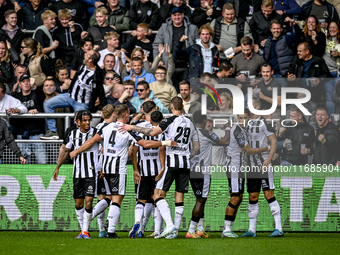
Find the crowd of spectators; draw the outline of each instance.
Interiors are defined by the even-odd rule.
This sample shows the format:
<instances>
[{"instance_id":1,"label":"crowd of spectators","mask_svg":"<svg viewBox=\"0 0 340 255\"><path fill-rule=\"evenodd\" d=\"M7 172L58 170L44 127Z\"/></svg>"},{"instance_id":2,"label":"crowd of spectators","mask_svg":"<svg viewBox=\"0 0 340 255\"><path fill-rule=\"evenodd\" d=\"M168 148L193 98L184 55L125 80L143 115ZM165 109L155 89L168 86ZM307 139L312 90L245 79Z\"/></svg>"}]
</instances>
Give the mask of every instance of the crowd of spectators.
<instances>
[{"instance_id":1,"label":"crowd of spectators","mask_svg":"<svg viewBox=\"0 0 340 255\"><path fill-rule=\"evenodd\" d=\"M340 112L340 26L338 13L333 5L324 0L297 1L293 0L241 0L132 0L128 1L110 0L61 0L57 1L27 0L0 0L0 111L8 113L38 113L71 112L87 109L95 113L107 104L128 104L131 113L138 112L144 101L153 100L162 113L168 113L170 100L177 95L183 97L185 113L192 113L201 108L202 82L212 89L215 84L227 82L236 86L244 92L246 104L249 86L254 88L252 96L262 105L261 109L269 109L273 101L272 88L278 88L278 109L270 118L280 118L281 87L302 87L311 91L311 99L306 105L313 115L305 117L299 109L291 108L289 117L301 124L289 131L277 125L277 136L282 141L278 154L286 164L307 163L310 159L309 155L314 155L314 163L335 164L339 159L334 148L339 142L338 128L329 121L332 115ZM15 137L23 139L59 139L61 133L54 118L29 120L11 118L9 124ZM234 106L228 91L218 91L224 101L218 104L208 101L208 113L230 113ZM43 163L44 145L32 144L39 157L39 163ZM127 38L126 31L132 34ZM291 95L297 97L304 95Z\"/></svg>"}]
</instances>

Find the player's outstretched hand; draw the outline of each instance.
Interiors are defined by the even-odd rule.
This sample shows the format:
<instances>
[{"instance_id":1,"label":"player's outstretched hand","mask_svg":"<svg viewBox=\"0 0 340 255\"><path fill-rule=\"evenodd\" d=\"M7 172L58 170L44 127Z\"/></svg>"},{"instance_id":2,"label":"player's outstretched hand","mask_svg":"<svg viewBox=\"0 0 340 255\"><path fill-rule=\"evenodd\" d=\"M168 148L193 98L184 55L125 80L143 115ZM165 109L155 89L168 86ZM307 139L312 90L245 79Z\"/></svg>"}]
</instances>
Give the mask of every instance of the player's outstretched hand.
<instances>
[{"instance_id":1,"label":"player's outstretched hand","mask_svg":"<svg viewBox=\"0 0 340 255\"><path fill-rule=\"evenodd\" d=\"M140 184L141 178L140 173L138 171L134 171L134 180L135 184Z\"/></svg>"},{"instance_id":2,"label":"player's outstretched hand","mask_svg":"<svg viewBox=\"0 0 340 255\"><path fill-rule=\"evenodd\" d=\"M57 169L56 168L53 174L53 178L55 182L56 181L58 180L57 176L58 178L59 170Z\"/></svg>"},{"instance_id":3,"label":"player's outstretched hand","mask_svg":"<svg viewBox=\"0 0 340 255\"><path fill-rule=\"evenodd\" d=\"M75 158L77 155L78 154L74 151L72 151L72 153L71 151L69 155L71 159Z\"/></svg>"},{"instance_id":4,"label":"player's outstretched hand","mask_svg":"<svg viewBox=\"0 0 340 255\"><path fill-rule=\"evenodd\" d=\"M21 164L26 164L26 159L25 158L21 156L20 158Z\"/></svg>"},{"instance_id":5,"label":"player's outstretched hand","mask_svg":"<svg viewBox=\"0 0 340 255\"><path fill-rule=\"evenodd\" d=\"M171 147L175 147L179 144L177 142L173 141L171 141Z\"/></svg>"},{"instance_id":6,"label":"player's outstretched hand","mask_svg":"<svg viewBox=\"0 0 340 255\"><path fill-rule=\"evenodd\" d=\"M120 126L119 125L118 130L119 132L124 133L127 131L131 131L133 127L132 125L124 124Z\"/></svg>"}]
</instances>

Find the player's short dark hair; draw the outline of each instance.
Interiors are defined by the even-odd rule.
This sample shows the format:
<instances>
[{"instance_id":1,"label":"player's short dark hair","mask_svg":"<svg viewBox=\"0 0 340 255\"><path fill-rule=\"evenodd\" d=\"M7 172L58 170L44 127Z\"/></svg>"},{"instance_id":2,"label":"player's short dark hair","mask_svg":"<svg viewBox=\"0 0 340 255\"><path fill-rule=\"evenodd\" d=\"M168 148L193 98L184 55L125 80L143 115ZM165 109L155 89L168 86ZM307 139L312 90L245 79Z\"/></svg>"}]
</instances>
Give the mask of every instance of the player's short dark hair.
<instances>
[{"instance_id":1,"label":"player's short dark hair","mask_svg":"<svg viewBox=\"0 0 340 255\"><path fill-rule=\"evenodd\" d=\"M163 114L159 111L154 111L154 113L153 111L151 115L150 118L151 116L151 121L155 123L160 123L163 119Z\"/></svg>"},{"instance_id":2,"label":"player's short dark hair","mask_svg":"<svg viewBox=\"0 0 340 255\"><path fill-rule=\"evenodd\" d=\"M102 112L104 119L107 119L111 117L115 109L115 106L111 104L107 104L107 105L103 107L101 112Z\"/></svg>"},{"instance_id":3,"label":"player's short dark hair","mask_svg":"<svg viewBox=\"0 0 340 255\"><path fill-rule=\"evenodd\" d=\"M207 119L206 115L202 115L201 111L199 110L198 110L194 112L193 115L192 119L195 124L203 124L206 120Z\"/></svg>"},{"instance_id":4,"label":"player's short dark hair","mask_svg":"<svg viewBox=\"0 0 340 255\"><path fill-rule=\"evenodd\" d=\"M10 9L8 10L4 13L4 17L7 18L11 15L14 14L16 14L15 10Z\"/></svg>"},{"instance_id":5,"label":"player's short dark hair","mask_svg":"<svg viewBox=\"0 0 340 255\"><path fill-rule=\"evenodd\" d=\"M223 60L220 62L219 71L229 71L232 67L233 69L233 65L229 62L227 60Z\"/></svg>"},{"instance_id":6,"label":"player's short dark hair","mask_svg":"<svg viewBox=\"0 0 340 255\"><path fill-rule=\"evenodd\" d=\"M115 115L117 119L124 117L124 116L129 110L128 106L126 104L122 104L115 107Z\"/></svg>"},{"instance_id":7,"label":"player's short dark hair","mask_svg":"<svg viewBox=\"0 0 340 255\"><path fill-rule=\"evenodd\" d=\"M147 101L142 104L143 108L143 111L147 114L151 112L151 111L157 107L154 101Z\"/></svg>"},{"instance_id":8,"label":"player's short dark hair","mask_svg":"<svg viewBox=\"0 0 340 255\"><path fill-rule=\"evenodd\" d=\"M270 67L272 71L273 69L272 64L268 62L264 62L261 66L261 71L262 69L262 67Z\"/></svg>"},{"instance_id":9,"label":"player's short dark hair","mask_svg":"<svg viewBox=\"0 0 340 255\"><path fill-rule=\"evenodd\" d=\"M149 89L150 88L149 83L144 80L140 81L136 84L138 85L136 86L141 85L145 88L143 89Z\"/></svg>"},{"instance_id":10,"label":"player's short dark hair","mask_svg":"<svg viewBox=\"0 0 340 255\"><path fill-rule=\"evenodd\" d=\"M310 54L312 50L312 46L307 42L302 42L298 45L304 45L305 50L308 50Z\"/></svg>"},{"instance_id":11,"label":"player's short dark hair","mask_svg":"<svg viewBox=\"0 0 340 255\"><path fill-rule=\"evenodd\" d=\"M186 80L182 80L184 81L179 82L179 88L180 86L181 85L188 85L190 89L190 82Z\"/></svg>"},{"instance_id":12,"label":"player's short dark hair","mask_svg":"<svg viewBox=\"0 0 340 255\"><path fill-rule=\"evenodd\" d=\"M241 45L247 46L248 45L252 46L253 45L253 41L252 38L248 37L249 36L246 36L242 37L240 41Z\"/></svg>"},{"instance_id":13,"label":"player's short dark hair","mask_svg":"<svg viewBox=\"0 0 340 255\"><path fill-rule=\"evenodd\" d=\"M182 98L181 98L177 96L175 97L171 100L171 104L172 104L175 110L181 111L183 108L183 102Z\"/></svg>"},{"instance_id":14,"label":"player's short dark hair","mask_svg":"<svg viewBox=\"0 0 340 255\"><path fill-rule=\"evenodd\" d=\"M226 3L224 4L222 9L224 9L222 11L224 12L226 10L234 10L234 5L231 3Z\"/></svg>"},{"instance_id":15,"label":"player's short dark hair","mask_svg":"<svg viewBox=\"0 0 340 255\"><path fill-rule=\"evenodd\" d=\"M82 121L82 117L85 116L90 116L90 120L92 120L92 115L90 111L88 110L80 110L76 116L76 120Z\"/></svg>"},{"instance_id":16,"label":"player's short dark hair","mask_svg":"<svg viewBox=\"0 0 340 255\"><path fill-rule=\"evenodd\" d=\"M134 87L135 83L135 82L131 80L127 80L123 82L122 85L133 85Z\"/></svg>"},{"instance_id":17,"label":"player's short dark hair","mask_svg":"<svg viewBox=\"0 0 340 255\"><path fill-rule=\"evenodd\" d=\"M142 63L140 64L143 64L143 60L142 59L138 57L134 57L133 59L132 57L131 63L134 61L138 61Z\"/></svg>"},{"instance_id":18,"label":"player's short dark hair","mask_svg":"<svg viewBox=\"0 0 340 255\"><path fill-rule=\"evenodd\" d=\"M86 37L83 39L82 39L80 43L81 47L83 47L84 46L86 42L91 42L93 46L94 44L94 42L92 38L88 36Z\"/></svg>"},{"instance_id":19,"label":"player's short dark hair","mask_svg":"<svg viewBox=\"0 0 340 255\"><path fill-rule=\"evenodd\" d=\"M88 58L91 59L92 59L94 65L95 65L99 62L100 58L100 54L98 52L94 51L93 54Z\"/></svg>"},{"instance_id":20,"label":"player's short dark hair","mask_svg":"<svg viewBox=\"0 0 340 255\"><path fill-rule=\"evenodd\" d=\"M316 110L317 113L318 110L325 111L327 112L327 110L325 106L323 105L319 105Z\"/></svg>"},{"instance_id":21,"label":"player's short dark hair","mask_svg":"<svg viewBox=\"0 0 340 255\"><path fill-rule=\"evenodd\" d=\"M156 66L158 67L154 70L162 70L166 72L167 72L167 69L165 67L161 66Z\"/></svg>"},{"instance_id":22,"label":"player's short dark hair","mask_svg":"<svg viewBox=\"0 0 340 255\"><path fill-rule=\"evenodd\" d=\"M271 21L271 27L273 24L277 24L281 26L282 28L282 24L279 20L275 19Z\"/></svg>"}]
</instances>

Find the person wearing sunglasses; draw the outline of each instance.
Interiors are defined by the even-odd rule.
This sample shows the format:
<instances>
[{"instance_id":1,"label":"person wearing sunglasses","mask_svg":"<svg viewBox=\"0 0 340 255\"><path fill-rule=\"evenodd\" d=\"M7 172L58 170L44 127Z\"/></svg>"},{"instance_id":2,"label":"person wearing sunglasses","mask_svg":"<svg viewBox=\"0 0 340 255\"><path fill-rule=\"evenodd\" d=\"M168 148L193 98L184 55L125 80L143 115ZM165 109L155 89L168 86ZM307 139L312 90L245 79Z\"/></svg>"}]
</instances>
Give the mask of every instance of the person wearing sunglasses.
<instances>
[{"instance_id":1,"label":"person wearing sunglasses","mask_svg":"<svg viewBox=\"0 0 340 255\"><path fill-rule=\"evenodd\" d=\"M158 108L159 111L163 113L169 113L168 109L163 105L162 101L157 98L155 98L153 93L151 89L150 91L149 83L143 80L138 82L136 91L137 91L138 96L133 98L131 101L131 103L138 112L141 108L141 106L145 101L149 101L150 100L154 102Z\"/></svg>"}]
</instances>

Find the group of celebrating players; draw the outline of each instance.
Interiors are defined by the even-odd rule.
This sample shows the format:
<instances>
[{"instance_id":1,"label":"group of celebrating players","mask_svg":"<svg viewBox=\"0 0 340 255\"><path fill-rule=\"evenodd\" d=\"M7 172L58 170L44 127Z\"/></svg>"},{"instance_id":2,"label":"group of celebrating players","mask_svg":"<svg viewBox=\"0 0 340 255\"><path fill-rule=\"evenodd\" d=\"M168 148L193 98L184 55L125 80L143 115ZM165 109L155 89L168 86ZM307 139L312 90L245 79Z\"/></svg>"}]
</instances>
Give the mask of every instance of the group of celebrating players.
<instances>
[{"instance_id":1,"label":"group of celebrating players","mask_svg":"<svg viewBox=\"0 0 340 255\"><path fill-rule=\"evenodd\" d=\"M212 131L205 128L206 118L198 111L194 113L191 120L182 114L183 102L179 96L171 100L170 108L173 116L165 119L152 100L143 103L141 112L134 116L129 125L130 112L126 105L107 105L101 110L104 121L95 128L90 126L92 115L88 110L76 111L75 118L76 127L69 132L60 150L56 169L53 175L54 180L58 179L59 169L69 155L74 160L73 175L73 196L75 200L77 218L82 229L77 238L90 239L89 227L92 220L97 216L100 230L99 237L117 238L116 229L120 214L120 209L126 190L127 160L131 156L134 172L134 181L137 185L137 200L135 208L135 222L129 234L129 238L144 237L144 229L152 212L154 220L154 238L173 239L177 237L184 209L184 195L189 189L189 181L196 197L196 201L186 238L211 238L204 230L204 209L210 189L211 173L200 169L211 165L212 146L218 144L227 146L226 166L234 170L227 172L229 186L230 198L225 215L225 223L222 237L238 237L232 229L235 218L243 197L245 176L241 169L246 163L251 167L261 169L268 168L277 146L277 142L274 130L263 117L252 114L246 109L245 113L237 116L237 122L231 127L225 127L225 136L220 138ZM269 204L276 226L270 237L283 237L281 221L280 207L274 195L274 179L271 171L255 171L246 174L247 190L249 194L249 230L241 237L256 237L256 224L259 211L258 198L262 187L265 197ZM173 221L170 208L164 197L175 180L175 212ZM105 210L109 206L107 232L105 226ZM93 198L98 196L98 203L93 207ZM166 226L162 231L163 219ZM255 109L259 109L260 105L255 105Z\"/></svg>"}]
</instances>

